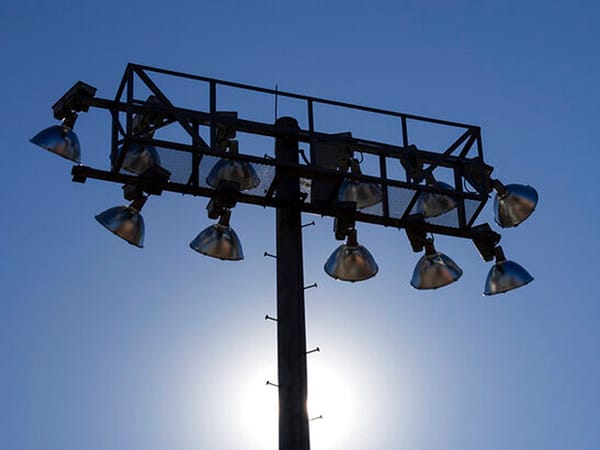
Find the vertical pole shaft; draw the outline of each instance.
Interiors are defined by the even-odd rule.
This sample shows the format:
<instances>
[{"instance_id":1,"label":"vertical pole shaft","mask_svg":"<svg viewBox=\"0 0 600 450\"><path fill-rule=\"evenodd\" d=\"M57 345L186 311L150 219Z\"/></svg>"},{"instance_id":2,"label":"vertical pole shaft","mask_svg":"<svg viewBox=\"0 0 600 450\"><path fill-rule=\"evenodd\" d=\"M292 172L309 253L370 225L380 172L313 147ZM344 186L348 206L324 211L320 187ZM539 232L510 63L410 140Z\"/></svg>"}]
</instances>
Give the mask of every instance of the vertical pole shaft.
<instances>
[{"instance_id":1,"label":"vertical pole shaft","mask_svg":"<svg viewBox=\"0 0 600 450\"><path fill-rule=\"evenodd\" d=\"M285 200L287 207L276 209L277 273L278 358L279 410L279 450L310 450L307 407L306 333L305 324L302 235L300 203L300 186L298 177L283 173L276 189L277 198ZM298 164L298 140L292 135L283 132L276 138L275 149L275 156L278 161ZM282 117L276 121L276 126L292 131L298 129L298 121L289 117Z\"/></svg>"}]
</instances>

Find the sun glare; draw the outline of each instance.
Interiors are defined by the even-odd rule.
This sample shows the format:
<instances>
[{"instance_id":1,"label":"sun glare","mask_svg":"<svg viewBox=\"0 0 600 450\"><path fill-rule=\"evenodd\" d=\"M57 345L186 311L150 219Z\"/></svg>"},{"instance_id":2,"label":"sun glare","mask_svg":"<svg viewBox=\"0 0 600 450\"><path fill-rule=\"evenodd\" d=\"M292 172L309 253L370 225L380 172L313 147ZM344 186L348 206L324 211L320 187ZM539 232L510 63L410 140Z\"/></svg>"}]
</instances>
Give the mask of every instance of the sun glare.
<instances>
[{"instance_id":1,"label":"sun glare","mask_svg":"<svg viewBox=\"0 0 600 450\"><path fill-rule=\"evenodd\" d=\"M338 448L343 448L343 444L355 424L355 406L353 402L352 390L349 385L346 378L339 372L334 370L315 359L309 364L308 408L310 423L311 442L315 448L324 450Z\"/></svg>"},{"instance_id":2,"label":"sun glare","mask_svg":"<svg viewBox=\"0 0 600 450\"><path fill-rule=\"evenodd\" d=\"M242 423L245 441L249 443L249 448L264 449L277 448L278 436L277 432L278 424L278 393L277 388L266 384L267 379L276 384L276 377L277 371L275 367L268 367L257 372L254 377L250 377L243 392L241 408L241 423Z\"/></svg>"},{"instance_id":3,"label":"sun glare","mask_svg":"<svg viewBox=\"0 0 600 450\"><path fill-rule=\"evenodd\" d=\"M313 359L309 364L308 393L308 406L311 444L316 448L323 450L338 448L343 448L342 444L346 439L355 422L355 414L353 400L350 387L342 376L334 370ZM276 368L269 368L260 371L253 377L249 381L245 388L240 410L242 415L241 420L243 425L244 437L250 448L264 449L277 448L278 406L278 395L277 388L266 384L267 379L276 384Z\"/></svg>"}]
</instances>

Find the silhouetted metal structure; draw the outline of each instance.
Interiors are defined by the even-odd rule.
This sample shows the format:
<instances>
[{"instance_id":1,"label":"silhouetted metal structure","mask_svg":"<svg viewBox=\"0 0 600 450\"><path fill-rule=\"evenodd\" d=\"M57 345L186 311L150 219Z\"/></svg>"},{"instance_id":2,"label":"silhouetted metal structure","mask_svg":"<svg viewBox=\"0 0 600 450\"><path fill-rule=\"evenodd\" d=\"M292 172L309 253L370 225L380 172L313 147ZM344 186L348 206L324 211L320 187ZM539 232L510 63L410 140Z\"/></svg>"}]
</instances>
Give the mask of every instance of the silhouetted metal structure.
<instances>
[{"instance_id":1,"label":"silhouetted metal structure","mask_svg":"<svg viewBox=\"0 0 600 450\"><path fill-rule=\"evenodd\" d=\"M339 102L133 64L128 64L114 98L97 98L95 88L79 82L53 106L55 118L65 120L63 134L70 133L78 113L92 107L108 111L111 117L110 168L103 169L77 165L72 168L73 181L84 182L90 178L123 184L125 197L134 201L132 210L118 210L138 221L139 210L148 197L170 192L210 198L208 213L211 218L222 217L221 224L209 233L213 247L206 251L205 243L193 241L192 249L224 259L242 259L241 248L229 248L227 254L213 241L226 229L229 241L217 241L218 245L239 246L235 233L227 228L230 212L237 202L277 208L276 223L277 245L277 305L279 400L280 404L279 441L280 450L308 450L307 379L301 213L312 213L335 218L336 239L349 238L349 248L357 248L355 224L362 222L404 229L415 252L427 249L426 255L443 260L448 280L436 280L431 271L415 275L413 286L421 288L438 287L456 280L462 273L458 267L450 267L446 256L436 252L426 233L459 237L472 240L486 261L493 260L500 237L486 224L474 225L492 190L504 186L491 178L492 168L484 162L480 128L476 126ZM382 142L356 137L342 128L332 133L317 125L315 110L323 107L343 111L359 112L391 120L397 128L398 142ZM244 96L256 95L271 97L270 101L291 100L303 113L304 129L295 118L283 117L271 122L263 117L258 120L243 112ZM411 136L411 126L416 124L442 128L454 137L440 148L422 148ZM274 155L263 154L269 149L257 143L234 140L238 137L272 139ZM49 149L73 161L80 155L78 142L76 149ZM141 246L138 224L126 230L128 242ZM221 106L220 102L228 103L232 93L242 93L242 102L233 108ZM365 279L376 274L376 264L363 277L360 273L355 280ZM176 82L185 82L185 91L175 88ZM440 182L436 176L444 170L446 182ZM55 136L61 129L54 126L48 133ZM105 225L118 235L118 225ZM356 199L366 195L364 203ZM302 148L308 145L309 155Z\"/></svg>"}]
</instances>

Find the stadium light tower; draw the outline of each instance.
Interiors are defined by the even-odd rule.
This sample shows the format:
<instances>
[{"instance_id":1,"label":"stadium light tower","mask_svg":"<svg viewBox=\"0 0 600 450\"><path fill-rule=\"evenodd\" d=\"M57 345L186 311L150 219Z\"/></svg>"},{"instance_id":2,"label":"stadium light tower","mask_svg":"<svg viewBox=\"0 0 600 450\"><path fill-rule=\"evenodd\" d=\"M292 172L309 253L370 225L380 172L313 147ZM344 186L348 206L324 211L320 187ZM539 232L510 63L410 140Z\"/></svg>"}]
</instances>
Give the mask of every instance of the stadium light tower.
<instances>
[{"instance_id":1,"label":"stadium light tower","mask_svg":"<svg viewBox=\"0 0 600 450\"><path fill-rule=\"evenodd\" d=\"M55 118L63 122L42 131L31 139L34 144L76 163L72 170L73 181L102 180L121 184L128 206L116 206L96 215L96 219L114 234L138 248L144 245L144 221L140 211L150 197L172 192L208 198L207 217L219 221L203 231L189 243L192 249L207 256L233 261L244 259L242 244L229 222L237 202L276 208L277 318L279 414L279 450L308 450L310 446L307 407L307 377L301 213L311 213L334 218L335 239L347 242L339 246L324 265L325 273L338 280L356 282L375 277L379 268L369 250L358 242L357 223L368 223L404 229L414 252L424 252L414 270L411 285L417 289L436 289L459 280L463 272L454 261L434 248L433 233L472 240L485 262L496 260L485 282L484 295L493 295L517 288L534 280L524 268L506 258L499 244L500 236L487 223L475 224L492 191L497 191L494 203L496 223L504 228L517 226L531 215L539 199L536 191L528 185L504 184L491 176L493 168L484 162L480 128L476 126L301 95L129 63L113 99L96 97L96 88L79 81L52 106ZM381 142L353 136L353 132L325 132L315 124L315 107L357 112L395 120L402 142ZM82 152L74 127L78 114L91 108L109 111L111 119L110 167L101 169L80 165ZM272 123L252 119L240 111L220 110L219 103L223 91L270 96L294 101L303 106L307 127L301 128L295 117L279 117ZM424 148L409 135L411 123L449 129L457 135L441 148ZM179 82L196 83L194 94L206 101L193 110L168 97L157 78L170 87ZM272 140L274 155L253 151L242 137L259 137ZM364 154L376 161L377 175L363 174ZM162 130L180 130L179 140ZM401 168L401 176L389 174L390 167ZM451 180L439 181L442 172L451 173ZM308 158L300 144L309 145Z\"/></svg>"}]
</instances>

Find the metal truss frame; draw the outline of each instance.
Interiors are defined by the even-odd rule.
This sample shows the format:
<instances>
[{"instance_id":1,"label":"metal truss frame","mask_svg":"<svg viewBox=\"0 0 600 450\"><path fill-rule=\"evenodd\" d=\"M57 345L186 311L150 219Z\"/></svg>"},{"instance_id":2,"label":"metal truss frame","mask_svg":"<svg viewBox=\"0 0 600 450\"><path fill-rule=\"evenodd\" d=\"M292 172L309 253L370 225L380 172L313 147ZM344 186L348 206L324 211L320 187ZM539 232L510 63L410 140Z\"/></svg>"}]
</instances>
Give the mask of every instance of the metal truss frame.
<instances>
[{"instance_id":1,"label":"metal truss frame","mask_svg":"<svg viewBox=\"0 0 600 450\"><path fill-rule=\"evenodd\" d=\"M275 176L263 195L240 192L234 194L234 202L281 208L287 205L274 195L278 185L285 177L291 176L313 181L324 180L337 187L347 178L381 185L383 196L381 214L358 210L350 212L355 221L399 228L419 227L424 232L474 239L481 227L474 227L475 222L486 203L492 190L491 173L493 168L484 162L480 127L473 125L419 116L237 83L135 64L128 64L114 98L110 99L94 97L89 100L89 106L108 111L112 116L111 171L76 165L72 171L74 181L83 182L89 178L139 186L151 193L158 194L164 191L214 198L222 195L216 189L202 185L199 175L200 163L206 155L274 167ZM215 146L219 127L226 127L238 132L277 138L288 137L311 146L311 156L315 147L322 144L347 148L354 152L374 155L379 161L380 176L353 174L318 166L307 160L298 164L279 161L274 157L226 153ZM306 104L308 129L292 129L222 113L217 110L218 90L221 86L298 100ZM314 108L318 104L381 115L397 119L402 139L402 145L396 145L321 131L315 128ZM153 146L168 150L188 152L193 155L188 183L179 183L125 174L121 169L127 149L133 143ZM458 226L448 226L431 223L411 213L421 191L450 195L457 202ZM188 80L206 85L209 109L205 111L177 106L165 93L154 79L156 75ZM446 147L441 149L420 149L410 143L410 125L413 121L455 129L461 135ZM155 139L153 135L133 128L134 115L146 115L160 118L153 131L172 124L178 124L184 132L186 139ZM327 204L313 204L300 197L298 207L304 212L340 218L348 215L348 209L340 207L333 197ZM395 216L390 215L389 191L395 188L410 190L413 194L403 213ZM439 168L451 169L455 178L451 192L422 183ZM396 160L405 169L405 179L395 179L387 176L388 159ZM154 103L137 97L141 87L160 101ZM477 202L476 210L467 217L465 201ZM200 133L200 127L208 127L210 139L207 143ZM473 191L465 190L466 183L473 187Z\"/></svg>"}]
</instances>

